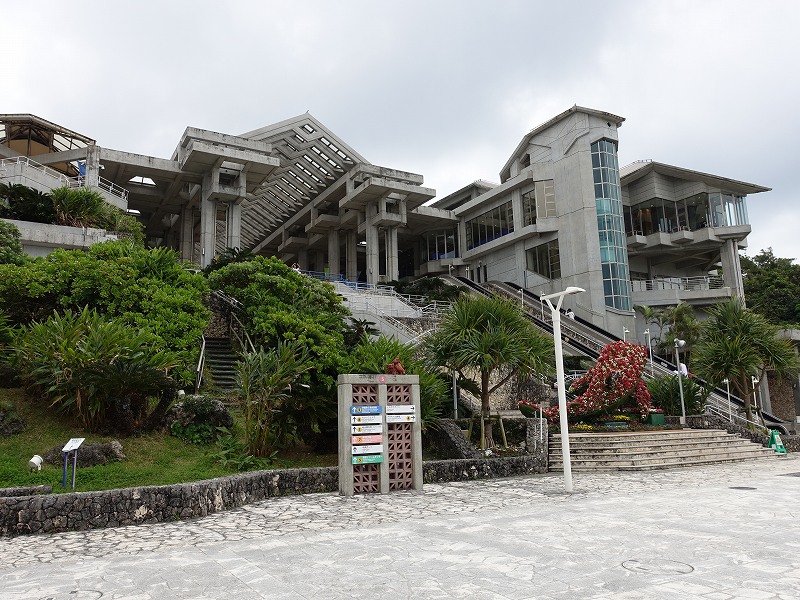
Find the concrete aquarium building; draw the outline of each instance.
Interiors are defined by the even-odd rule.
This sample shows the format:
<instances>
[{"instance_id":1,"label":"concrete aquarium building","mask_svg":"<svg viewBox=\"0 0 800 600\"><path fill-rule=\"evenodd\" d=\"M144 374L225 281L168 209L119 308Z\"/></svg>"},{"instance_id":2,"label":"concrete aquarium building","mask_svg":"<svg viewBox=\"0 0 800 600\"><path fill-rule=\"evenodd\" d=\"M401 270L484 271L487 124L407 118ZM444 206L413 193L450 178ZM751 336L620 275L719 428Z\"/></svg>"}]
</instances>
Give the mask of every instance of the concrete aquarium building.
<instances>
[{"instance_id":1,"label":"concrete aquarium building","mask_svg":"<svg viewBox=\"0 0 800 600\"><path fill-rule=\"evenodd\" d=\"M700 307L743 292L738 256L748 236L747 195L767 191L766 187L651 161L640 161L621 169L618 160L619 131L625 119L610 113L574 106L525 134L499 172L499 184L477 180L444 197L424 185L424 176L370 162L308 113L238 135L186 127L169 159L101 147L91 138L29 114L0 115L0 182L25 184L44 191L63 185L86 185L100 190L113 204L136 215L145 226L149 245L174 247L185 260L204 266L226 248L248 249L257 254L271 255L332 278L373 284L426 275L460 276L480 284L491 281L508 282L541 294L577 285L588 292L569 301L577 316L611 332L635 331L634 304L666 305L684 301ZM23 224L23 244L33 254L51 247L81 247L82 241L43 226ZM89 241L114 238L111 232L90 232Z\"/></svg>"}]
</instances>

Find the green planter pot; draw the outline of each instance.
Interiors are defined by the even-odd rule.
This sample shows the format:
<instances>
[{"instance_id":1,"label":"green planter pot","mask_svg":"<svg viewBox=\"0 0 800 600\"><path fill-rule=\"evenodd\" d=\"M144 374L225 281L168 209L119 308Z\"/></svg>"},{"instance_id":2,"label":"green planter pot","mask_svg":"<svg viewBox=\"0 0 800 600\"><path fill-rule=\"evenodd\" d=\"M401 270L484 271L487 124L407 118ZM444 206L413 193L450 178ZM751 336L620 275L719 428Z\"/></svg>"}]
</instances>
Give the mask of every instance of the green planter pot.
<instances>
[{"instance_id":1,"label":"green planter pot","mask_svg":"<svg viewBox=\"0 0 800 600\"><path fill-rule=\"evenodd\" d=\"M662 413L652 413L652 412L648 414L647 420L647 424L654 425L665 425L665 415Z\"/></svg>"}]
</instances>

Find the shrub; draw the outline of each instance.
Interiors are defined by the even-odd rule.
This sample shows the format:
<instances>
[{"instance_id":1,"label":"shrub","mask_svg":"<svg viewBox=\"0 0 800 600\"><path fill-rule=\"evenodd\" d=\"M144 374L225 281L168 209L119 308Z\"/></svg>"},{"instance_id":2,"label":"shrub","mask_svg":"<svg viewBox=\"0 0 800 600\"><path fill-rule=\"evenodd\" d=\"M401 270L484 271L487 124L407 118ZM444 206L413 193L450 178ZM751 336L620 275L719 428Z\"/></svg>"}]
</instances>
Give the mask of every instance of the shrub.
<instances>
[{"instance_id":1,"label":"shrub","mask_svg":"<svg viewBox=\"0 0 800 600\"><path fill-rule=\"evenodd\" d=\"M19 265L24 263L25 257L20 240L21 235L19 229L11 223L0 221L0 264L10 264Z\"/></svg>"},{"instance_id":2,"label":"shrub","mask_svg":"<svg viewBox=\"0 0 800 600\"><path fill-rule=\"evenodd\" d=\"M23 329L16 347L16 361L21 377L27 388L45 396L54 407L71 412L90 430L106 427L127 433L142 427L150 412L149 397L160 395L165 402L165 393L174 388L174 382L167 372L175 366L174 354L153 348L153 334L134 330L85 308L80 314L67 310L60 316L57 312L44 322L35 322ZM163 405L157 407L153 412L163 409Z\"/></svg>"},{"instance_id":3,"label":"shrub","mask_svg":"<svg viewBox=\"0 0 800 600\"><path fill-rule=\"evenodd\" d=\"M665 375L646 382L650 393L651 401L654 407L661 409L668 415L681 415L680 392L679 384L677 375ZM682 380L686 414L702 414L705 402L710 392L693 378L685 376Z\"/></svg>"},{"instance_id":4,"label":"shrub","mask_svg":"<svg viewBox=\"0 0 800 600\"><path fill-rule=\"evenodd\" d=\"M181 401L175 403L170 409L166 416L166 422L171 434L183 440L198 444L204 444L215 441L219 428L230 428L233 424L233 419L227 407L219 400L210 396L196 395L188 395L182 397Z\"/></svg>"}]
</instances>

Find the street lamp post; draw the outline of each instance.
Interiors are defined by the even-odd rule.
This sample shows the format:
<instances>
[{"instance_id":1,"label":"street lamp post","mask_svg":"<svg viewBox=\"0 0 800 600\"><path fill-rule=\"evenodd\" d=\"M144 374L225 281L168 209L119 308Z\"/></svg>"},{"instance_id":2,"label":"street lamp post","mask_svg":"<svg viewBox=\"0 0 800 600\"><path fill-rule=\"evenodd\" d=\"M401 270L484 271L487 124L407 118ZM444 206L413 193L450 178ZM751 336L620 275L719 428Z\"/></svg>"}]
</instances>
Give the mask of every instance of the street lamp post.
<instances>
[{"instance_id":1,"label":"street lamp post","mask_svg":"<svg viewBox=\"0 0 800 600\"><path fill-rule=\"evenodd\" d=\"M566 402L566 394L563 359L563 352L561 336L560 311L564 296L584 292L585 290L579 287L569 286L563 291L541 296L541 300L546 301L551 311L555 354L556 362L557 390L559 409L564 479L565 492L573 492L568 426ZM557 297L557 302L555 306L550 302Z\"/></svg>"},{"instance_id":2,"label":"street lamp post","mask_svg":"<svg viewBox=\"0 0 800 600\"><path fill-rule=\"evenodd\" d=\"M759 384L759 379L754 376L751 376L752 390L753 404L756 414L759 415L759 403L757 397L756 389L756 385Z\"/></svg>"},{"instance_id":3,"label":"street lamp post","mask_svg":"<svg viewBox=\"0 0 800 600\"><path fill-rule=\"evenodd\" d=\"M685 425L686 419L684 396L682 381L682 369L679 354L679 348L685 347L685 341L675 338L674 342L676 362L678 373L679 389L682 413L681 420L681 425Z\"/></svg>"},{"instance_id":4,"label":"street lamp post","mask_svg":"<svg viewBox=\"0 0 800 600\"><path fill-rule=\"evenodd\" d=\"M624 342L628 341L626 339L627 334L630 333L630 329L629 331L626 327L623 327L623 342Z\"/></svg>"},{"instance_id":5,"label":"street lamp post","mask_svg":"<svg viewBox=\"0 0 800 600\"><path fill-rule=\"evenodd\" d=\"M652 377L654 375L654 371L652 354L652 350L649 327L643 331L647 339L647 343L648 351L650 366L650 373Z\"/></svg>"}]
</instances>

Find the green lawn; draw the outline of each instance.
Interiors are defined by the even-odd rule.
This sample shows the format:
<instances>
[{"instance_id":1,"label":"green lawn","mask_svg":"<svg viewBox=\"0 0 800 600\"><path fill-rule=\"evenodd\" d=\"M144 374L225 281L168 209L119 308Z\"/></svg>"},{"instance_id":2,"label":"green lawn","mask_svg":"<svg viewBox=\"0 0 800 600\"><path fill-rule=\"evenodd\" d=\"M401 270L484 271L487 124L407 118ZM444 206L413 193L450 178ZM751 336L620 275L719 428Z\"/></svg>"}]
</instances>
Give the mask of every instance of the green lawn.
<instances>
[{"instance_id":1,"label":"green lawn","mask_svg":"<svg viewBox=\"0 0 800 600\"><path fill-rule=\"evenodd\" d=\"M149 485L160 485L201 480L232 474L236 472L217 463L211 456L217 449L215 445L193 445L161 432L137 437L120 438L127 461L88 468L78 468L75 491L85 491ZM23 433L9 437L0 437L0 488L48 484L57 492L61 491L62 465L44 465L41 472L30 473L27 464L29 459L35 454L43 455L53 447L62 446L72 437L86 437L86 443L108 441L114 438L85 433L81 427L63 415L57 414L44 403L26 399L21 389L0 389L0 403L16 404L18 414L27 421ZM309 452L293 451L282 454L269 468L279 468L336 465L336 455L315 455Z\"/></svg>"}]
</instances>

